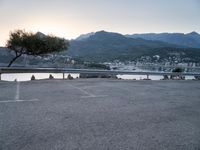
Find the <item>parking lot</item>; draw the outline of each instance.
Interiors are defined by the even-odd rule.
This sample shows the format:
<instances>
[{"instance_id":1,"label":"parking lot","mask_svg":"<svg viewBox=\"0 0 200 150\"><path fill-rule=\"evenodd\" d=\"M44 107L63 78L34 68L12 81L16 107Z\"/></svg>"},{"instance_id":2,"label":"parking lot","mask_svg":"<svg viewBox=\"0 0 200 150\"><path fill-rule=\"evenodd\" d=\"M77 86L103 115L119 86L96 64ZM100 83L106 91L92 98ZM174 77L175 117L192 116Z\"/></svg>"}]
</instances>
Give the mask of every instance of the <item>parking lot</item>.
<instances>
[{"instance_id":1,"label":"parking lot","mask_svg":"<svg viewBox=\"0 0 200 150\"><path fill-rule=\"evenodd\" d=\"M196 81L141 81L102 79L79 79L75 80L45 80L25 82L6 82L0 81L0 150L134 150L200 150L200 82Z\"/></svg>"}]
</instances>

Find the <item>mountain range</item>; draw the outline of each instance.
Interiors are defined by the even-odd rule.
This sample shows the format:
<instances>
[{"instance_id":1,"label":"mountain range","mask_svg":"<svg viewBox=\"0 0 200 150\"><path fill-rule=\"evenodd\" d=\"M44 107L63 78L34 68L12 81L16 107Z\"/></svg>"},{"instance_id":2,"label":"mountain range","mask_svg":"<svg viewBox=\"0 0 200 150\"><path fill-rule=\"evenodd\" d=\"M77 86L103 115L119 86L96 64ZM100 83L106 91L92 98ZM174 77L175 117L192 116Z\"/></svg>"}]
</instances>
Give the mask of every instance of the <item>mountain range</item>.
<instances>
[{"instance_id":1,"label":"mountain range","mask_svg":"<svg viewBox=\"0 0 200 150\"><path fill-rule=\"evenodd\" d=\"M149 56L153 54L162 55L168 57L168 51L173 52L180 53L184 54L184 57L188 57L190 52L190 58L193 54L195 57L200 55L200 50L197 49L200 48L200 36L197 32L192 32L188 34L176 33L146 34L142 34L124 35L117 33L103 31L99 31L95 33L91 33L79 36L77 39L70 41L70 47L68 51L68 54L75 58L79 58L85 61L101 61L99 62L118 60L124 61L127 60L134 60L142 56Z\"/></svg>"},{"instance_id":2,"label":"mountain range","mask_svg":"<svg viewBox=\"0 0 200 150\"><path fill-rule=\"evenodd\" d=\"M108 62L116 60L123 61L133 61L145 56L146 57L154 57L155 55L159 55L161 60L165 61L175 57L179 57L180 61L185 60L192 62L200 62L200 35L196 32L192 32L187 34L179 33L162 33L158 34L154 33L142 34L136 34L124 35L117 33L102 31L97 31L99 32L94 32L86 34L81 35L76 39L70 41L70 46L68 50L61 53L61 55L68 56L84 61L95 62ZM5 50L5 48L0 48L0 63L5 63L13 56L8 54L8 50ZM38 31L37 34L42 37L46 35Z\"/></svg>"},{"instance_id":3,"label":"mountain range","mask_svg":"<svg viewBox=\"0 0 200 150\"><path fill-rule=\"evenodd\" d=\"M200 35L196 32L192 32L187 34L179 33L163 33L157 34L153 33L145 34L138 34L126 35L126 37L135 38L140 38L148 40L156 41L160 41L172 44L181 45L186 47L199 48L200 48Z\"/></svg>"},{"instance_id":4,"label":"mountain range","mask_svg":"<svg viewBox=\"0 0 200 150\"><path fill-rule=\"evenodd\" d=\"M132 34L122 35L129 38L139 39L137 38L139 38L147 40L156 41L160 41L171 44L179 45L187 47L196 48L200 48L200 34L194 31L193 32L185 34L183 33L155 33L137 34ZM74 40L78 41L82 41L86 40L91 37L89 36L95 35L95 32L90 32L92 33L83 34L79 36L79 37ZM98 33L97 31L96 33Z\"/></svg>"}]
</instances>

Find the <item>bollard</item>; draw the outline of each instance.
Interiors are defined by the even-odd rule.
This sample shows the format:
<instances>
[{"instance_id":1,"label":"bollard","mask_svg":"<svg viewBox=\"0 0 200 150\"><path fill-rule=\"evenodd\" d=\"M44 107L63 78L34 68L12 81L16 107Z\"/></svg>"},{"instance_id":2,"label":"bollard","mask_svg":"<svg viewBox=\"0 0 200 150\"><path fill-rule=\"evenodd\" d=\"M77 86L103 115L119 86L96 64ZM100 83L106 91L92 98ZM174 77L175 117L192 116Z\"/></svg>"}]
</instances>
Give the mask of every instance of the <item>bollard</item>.
<instances>
[{"instance_id":1,"label":"bollard","mask_svg":"<svg viewBox=\"0 0 200 150\"><path fill-rule=\"evenodd\" d=\"M49 79L54 79L53 75L51 73L49 76Z\"/></svg>"},{"instance_id":2,"label":"bollard","mask_svg":"<svg viewBox=\"0 0 200 150\"><path fill-rule=\"evenodd\" d=\"M31 81L36 80L35 76L33 74L31 77Z\"/></svg>"},{"instance_id":3,"label":"bollard","mask_svg":"<svg viewBox=\"0 0 200 150\"><path fill-rule=\"evenodd\" d=\"M67 78L67 79L72 80L73 78L70 73Z\"/></svg>"},{"instance_id":4,"label":"bollard","mask_svg":"<svg viewBox=\"0 0 200 150\"><path fill-rule=\"evenodd\" d=\"M147 80L149 80L149 74L147 74Z\"/></svg>"},{"instance_id":5,"label":"bollard","mask_svg":"<svg viewBox=\"0 0 200 150\"><path fill-rule=\"evenodd\" d=\"M65 73L63 73L63 79L65 79Z\"/></svg>"}]
</instances>

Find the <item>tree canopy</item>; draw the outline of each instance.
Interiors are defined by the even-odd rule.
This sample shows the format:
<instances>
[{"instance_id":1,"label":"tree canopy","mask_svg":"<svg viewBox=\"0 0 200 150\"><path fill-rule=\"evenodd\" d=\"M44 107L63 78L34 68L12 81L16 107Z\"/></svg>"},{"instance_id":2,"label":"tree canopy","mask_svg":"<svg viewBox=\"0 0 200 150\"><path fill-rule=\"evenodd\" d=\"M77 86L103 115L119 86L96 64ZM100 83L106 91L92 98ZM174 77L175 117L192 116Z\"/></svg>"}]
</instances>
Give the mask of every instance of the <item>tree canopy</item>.
<instances>
[{"instance_id":1,"label":"tree canopy","mask_svg":"<svg viewBox=\"0 0 200 150\"><path fill-rule=\"evenodd\" d=\"M178 67L174 69L171 71L175 73L180 73L184 72L184 68Z\"/></svg>"},{"instance_id":2,"label":"tree canopy","mask_svg":"<svg viewBox=\"0 0 200 150\"><path fill-rule=\"evenodd\" d=\"M27 32L23 30L17 30L15 31L10 33L10 37L6 45L11 51L15 52L15 56L10 62L8 66L9 67L11 66L14 61L18 58L23 55L30 55L37 56L51 53L55 52L59 52L65 50L69 47L69 42L62 38L59 38L52 35L44 35L40 33L35 33L35 34L31 32Z\"/></svg>"}]
</instances>

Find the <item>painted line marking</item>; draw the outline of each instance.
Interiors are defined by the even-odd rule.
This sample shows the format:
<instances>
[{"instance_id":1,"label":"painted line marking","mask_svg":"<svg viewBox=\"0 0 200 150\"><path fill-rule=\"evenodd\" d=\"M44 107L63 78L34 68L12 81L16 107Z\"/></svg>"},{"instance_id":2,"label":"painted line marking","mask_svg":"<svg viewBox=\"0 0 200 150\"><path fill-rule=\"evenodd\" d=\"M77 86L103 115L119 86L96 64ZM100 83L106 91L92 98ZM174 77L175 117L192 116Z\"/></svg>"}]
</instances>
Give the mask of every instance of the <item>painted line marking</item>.
<instances>
[{"instance_id":1,"label":"painted line marking","mask_svg":"<svg viewBox=\"0 0 200 150\"><path fill-rule=\"evenodd\" d=\"M0 103L10 103L23 102L30 102L39 101L39 99L32 99L30 100L10 100L0 101Z\"/></svg>"},{"instance_id":2,"label":"painted line marking","mask_svg":"<svg viewBox=\"0 0 200 150\"><path fill-rule=\"evenodd\" d=\"M20 96L20 82L17 82L16 87L16 89L15 100L19 100Z\"/></svg>"},{"instance_id":3,"label":"painted line marking","mask_svg":"<svg viewBox=\"0 0 200 150\"><path fill-rule=\"evenodd\" d=\"M109 95L95 95L91 96L81 96L81 98L96 98L107 97Z\"/></svg>"},{"instance_id":4,"label":"painted line marking","mask_svg":"<svg viewBox=\"0 0 200 150\"><path fill-rule=\"evenodd\" d=\"M96 96L78 87L74 86L70 84L70 86L76 89L77 89L88 96Z\"/></svg>"},{"instance_id":5,"label":"painted line marking","mask_svg":"<svg viewBox=\"0 0 200 150\"><path fill-rule=\"evenodd\" d=\"M87 95L85 96L81 96L81 98L92 98L103 97L107 97L107 95L95 95L91 93L90 93L83 89L72 85L70 83L69 86L71 86L71 87L80 91L85 94Z\"/></svg>"},{"instance_id":6,"label":"painted line marking","mask_svg":"<svg viewBox=\"0 0 200 150\"><path fill-rule=\"evenodd\" d=\"M23 102L30 102L39 101L39 99L35 99L25 100L21 100L20 97L20 82L17 82L16 87L16 93L14 99L15 100L6 100L0 101L0 103L10 103Z\"/></svg>"}]
</instances>

